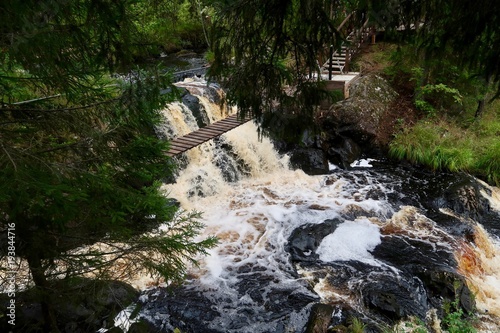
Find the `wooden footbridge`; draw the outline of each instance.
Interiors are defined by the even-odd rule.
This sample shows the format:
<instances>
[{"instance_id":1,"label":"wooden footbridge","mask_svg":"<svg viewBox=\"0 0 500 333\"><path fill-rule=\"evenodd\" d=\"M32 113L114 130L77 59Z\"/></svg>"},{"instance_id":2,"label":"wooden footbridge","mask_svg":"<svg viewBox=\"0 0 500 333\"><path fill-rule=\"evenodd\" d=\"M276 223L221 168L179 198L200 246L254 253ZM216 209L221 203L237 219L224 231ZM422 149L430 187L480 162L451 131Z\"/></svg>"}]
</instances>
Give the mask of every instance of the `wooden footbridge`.
<instances>
[{"instance_id":1,"label":"wooden footbridge","mask_svg":"<svg viewBox=\"0 0 500 333\"><path fill-rule=\"evenodd\" d=\"M203 143L221 135L253 119L253 117L248 117L241 119L236 114L208 125L188 134L175 139L170 142L171 146L169 150L166 155L172 157L178 154L182 153Z\"/></svg>"}]
</instances>

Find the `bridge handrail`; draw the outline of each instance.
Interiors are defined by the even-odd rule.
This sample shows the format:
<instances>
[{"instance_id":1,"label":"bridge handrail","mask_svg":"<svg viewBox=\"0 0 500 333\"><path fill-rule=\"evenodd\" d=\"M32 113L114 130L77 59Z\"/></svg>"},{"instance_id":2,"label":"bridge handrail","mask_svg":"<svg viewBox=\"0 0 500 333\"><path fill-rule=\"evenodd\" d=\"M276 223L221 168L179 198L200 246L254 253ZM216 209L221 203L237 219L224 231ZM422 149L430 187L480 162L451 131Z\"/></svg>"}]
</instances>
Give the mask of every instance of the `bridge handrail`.
<instances>
[{"instance_id":1,"label":"bridge handrail","mask_svg":"<svg viewBox=\"0 0 500 333\"><path fill-rule=\"evenodd\" d=\"M350 19L354 14L356 12L351 12L341 23L337 28L337 31L340 31L343 27Z\"/></svg>"},{"instance_id":2,"label":"bridge handrail","mask_svg":"<svg viewBox=\"0 0 500 333\"><path fill-rule=\"evenodd\" d=\"M191 77L188 75L199 75L196 73L205 73L206 71L210 66L204 66L200 67L194 68L188 70L180 71L172 73L172 74L174 78L174 82L177 82L183 80L184 78ZM62 94L55 94L57 95L45 96L33 99L11 103L3 103L3 104L12 106L32 103L49 99L57 98L62 96ZM104 87L109 87L116 86L115 84L111 84Z\"/></svg>"}]
</instances>

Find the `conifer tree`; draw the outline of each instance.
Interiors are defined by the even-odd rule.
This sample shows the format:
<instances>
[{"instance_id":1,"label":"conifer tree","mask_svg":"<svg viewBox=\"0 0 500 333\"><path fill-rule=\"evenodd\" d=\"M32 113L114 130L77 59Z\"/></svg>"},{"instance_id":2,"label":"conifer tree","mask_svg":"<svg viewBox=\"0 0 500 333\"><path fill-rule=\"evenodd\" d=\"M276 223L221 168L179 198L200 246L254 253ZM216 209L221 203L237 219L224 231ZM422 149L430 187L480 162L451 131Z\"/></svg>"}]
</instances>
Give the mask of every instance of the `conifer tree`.
<instances>
[{"instance_id":1,"label":"conifer tree","mask_svg":"<svg viewBox=\"0 0 500 333\"><path fill-rule=\"evenodd\" d=\"M159 109L175 97L175 88L167 95L159 92L170 84L168 76L139 70L127 71L128 75L118 78L111 75L118 68L127 69L131 59L135 30L128 1L85 0L67 1L4 0L0 5L0 177L0 262L4 275L13 268L8 264L13 257L27 263L33 283L39 292L47 332L58 332L58 325L52 304L51 280L87 274L93 277L110 278L122 277L140 270L165 277L169 281L181 281L188 262L194 262L195 255L214 245L215 238L195 240L202 226L196 213L179 215L177 206L160 191L160 180L171 174L173 165L165 155L168 145L155 136L154 127L159 120Z\"/></svg>"},{"instance_id":2,"label":"conifer tree","mask_svg":"<svg viewBox=\"0 0 500 333\"><path fill-rule=\"evenodd\" d=\"M254 0L237 0L233 1L211 1L214 11L211 30L211 49L214 59L209 74L227 88L229 102L237 104L241 113L250 113L258 117L263 116L263 129L270 127L282 127L296 137L305 128L312 124L313 108L322 100L328 97L319 78L319 69L318 56L327 53L331 45L338 49L344 37L335 29L345 15L340 9L340 4L334 1L314 0L272 0L268 1Z\"/></svg>"}]
</instances>

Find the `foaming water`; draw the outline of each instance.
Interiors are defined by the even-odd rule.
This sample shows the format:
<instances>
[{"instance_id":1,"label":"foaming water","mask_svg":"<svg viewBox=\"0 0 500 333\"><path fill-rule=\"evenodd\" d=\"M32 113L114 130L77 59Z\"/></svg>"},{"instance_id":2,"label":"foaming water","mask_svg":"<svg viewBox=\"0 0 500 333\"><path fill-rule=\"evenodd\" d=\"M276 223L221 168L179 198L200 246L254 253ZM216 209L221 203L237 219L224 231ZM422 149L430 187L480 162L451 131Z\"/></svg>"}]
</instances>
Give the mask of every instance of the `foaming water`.
<instances>
[{"instance_id":1,"label":"foaming water","mask_svg":"<svg viewBox=\"0 0 500 333\"><path fill-rule=\"evenodd\" d=\"M237 170L241 169L241 176L255 178L267 175L270 182L274 180L271 175L287 171L285 167L289 158L278 156L268 139L257 140L257 127L252 123L247 123L223 135L218 139L221 145L231 146L231 155L237 156L237 159L229 158L225 161L226 164L218 163L225 152L213 142L208 142L194 148L187 152L189 163L187 167L179 173L175 184L166 184L163 189L171 196L180 201L183 208L188 210L217 206L221 198L231 198L231 194L225 192L234 191L235 184L228 183L224 177L224 173L228 167Z\"/></svg>"},{"instance_id":2,"label":"foaming water","mask_svg":"<svg viewBox=\"0 0 500 333\"><path fill-rule=\"evenodd\" d=\"M347 221L338 226L334 232L323 239L317 250L317 254L319 255L319 259L325 262L342 261L355 260L368 263L374 263L374 258L370 253L375 247L381 243L379 227L372 223L366 219L362 219L357 221Z\"/></svg>"},{"instance_id":3,"label":"foaming water","mask_svg":"<svg viewBox=\"0 0 500 333\"><path fill-rule=\"evenodd\" d=\"M477 305L480 311L487 312L496 316L500 317L500 299L498 295L500 295L500 248L498 240L493 240L484 229L481 225L476 225L474 229L474 244L470 244L462 243L456 252L457 259L460 271L466 276L471 287L475 294Z\"/></svg>"},{"instance_id":4,"label":"foaming water","mask_svg":"<svg viewBox=\"0 0 500 333\"><path fill-rule=\"evenodd\" d=\"M434 310L423 300L427 295L421 281L408 273L406 264L416 258L398 259L399 252L392 258L390 244L408 244L429 257L433 265L453 267L453 259L476 297L478 309L497 327L495 316L500 316L500 261L499 244L475 221L463 222L474 226L474 242L461 238L428 216L427 209L410 199L411 193L404 188L408 175L392 175L373 166L373 160L359 161L350 172L333 167L330 175L312 176L288 168L288 156L279 156L268 139L259 140L256 126L250 122L183 154L180 158L187 160L186 166L178 173L175 183L162 186L167 196L177 199L183 209L203 211L203 220L206 226L203 236L216 235L220 241L218 246L210 250L208 256L198 258L200 266L190 268L186 289L190 292L201 292L215 314L204 322L207 328L227 332L258 332L279 331L277 318L283 317L279 309L293 296L305 301L301 310L291 309L295 314L287 318L287 332L300 332L305 325L310 304L319 301L332 304L347 304L361 313L369 310L360 290L366 285L373 289L381 280L410 293L415 306L424 305L415 312L423 317ZM302 228L324 228L325 222L334 219L332 231L320 238L316 247L304 250L303 257L317 255L317 261L295 262L289 248L291 235ZM189 113L185 106L175 104L165 113L170 125L175 127L168 136L182 135L198 128L196 120L188 115L184 120L181 115ZM218 120L224 113L205 95L198 82L185 89L200 95L210 121ZM166 327L175 327L169 316L155 317L154 310L144 310L143 316ZM481 192L490 202L493 209L498 208L498 188ZM455 213L444 210L440 213L461 220ZM143 296L154 302L156 291ZM447 259L442 262L435 252ZM431 181L424 179L421 184L426 185ZM381 251L389 247L389 253Z\"/></svg>"}]
</instances>

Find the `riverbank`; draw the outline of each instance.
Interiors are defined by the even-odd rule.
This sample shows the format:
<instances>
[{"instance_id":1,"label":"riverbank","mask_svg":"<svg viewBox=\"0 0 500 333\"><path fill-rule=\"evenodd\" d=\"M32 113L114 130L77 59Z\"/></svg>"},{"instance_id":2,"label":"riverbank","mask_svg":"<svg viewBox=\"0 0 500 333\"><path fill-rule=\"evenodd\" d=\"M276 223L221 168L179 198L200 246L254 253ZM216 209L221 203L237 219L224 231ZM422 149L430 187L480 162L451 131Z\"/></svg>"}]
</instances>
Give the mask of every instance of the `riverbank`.
<instances>
[{"instance_id":1,"label":"riverbank","mask_svg":"<svg viewBox=\"0 0 500 333\"><path fill-rule=\"evenodd\" d=\"M452 79L448 82L437 84L429 84L425 86L441 91L425 99L421 96L424 85L420 86L416 76L421 68L415 60L405 59L403 64L400 58L401 50L395 44L381 43L366 49L356 61L357 69L364 73L376 73L387 79L399 94L397 101L391 105L391 112L387 113L380 125L384 129L380 132L387 134L386 140L389 156L399 160L403 160L435 170L462 171L472 174L497 187L500 183L500 102L496 100L487 102L484 110L480 117L475 117L477 103L481 96L476 94L481 88L481 83L472 79L467 73L457 73L455 68L453 73L467 78ZM463 88L467 80L477 87ZM456 99L450 99L450 93L455 94ZM428 83L433 79L426 79ZM421 106L426 104L429 108Z\"/></svg>"}]
</instances>

